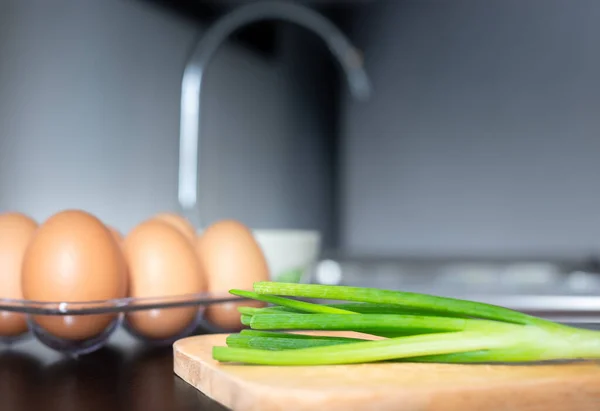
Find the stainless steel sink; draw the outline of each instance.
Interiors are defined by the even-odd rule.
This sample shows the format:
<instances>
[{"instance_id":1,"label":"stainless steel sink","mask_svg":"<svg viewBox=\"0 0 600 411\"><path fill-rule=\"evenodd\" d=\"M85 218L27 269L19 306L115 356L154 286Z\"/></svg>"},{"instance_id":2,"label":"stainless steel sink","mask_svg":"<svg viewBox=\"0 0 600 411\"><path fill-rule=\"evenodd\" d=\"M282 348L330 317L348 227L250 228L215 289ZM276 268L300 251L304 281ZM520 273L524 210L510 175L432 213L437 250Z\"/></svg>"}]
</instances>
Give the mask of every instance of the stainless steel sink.
<instances>
[{"instance_id":1,"label":"stainless steel sink","mask_svg":"<svg viewBox=\"0 0 600 411\"><path fill-rule=\"evenodd\" d=\"M595 262L533 260L505 261L479 260L427 260L363 258L343 256L332 256L320 261L313 272L312 281L317 283L375 287L431 294L473 300L507 307L562 322L577 323L600 323L600 273Z\"/></svg>"}]
</instances>

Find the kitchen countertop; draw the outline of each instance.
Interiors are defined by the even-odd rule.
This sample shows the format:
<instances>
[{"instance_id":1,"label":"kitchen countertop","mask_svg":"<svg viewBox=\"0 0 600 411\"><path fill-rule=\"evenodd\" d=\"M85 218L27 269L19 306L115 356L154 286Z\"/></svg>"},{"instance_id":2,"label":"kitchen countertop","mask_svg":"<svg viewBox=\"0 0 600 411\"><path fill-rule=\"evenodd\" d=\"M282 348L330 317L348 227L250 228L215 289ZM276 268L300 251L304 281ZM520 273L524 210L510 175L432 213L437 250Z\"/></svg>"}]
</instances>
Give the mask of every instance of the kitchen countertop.
<instances>
[{"instance_id":1,"label":"kitchen countertop","mask_svg":"<svg viewBox=\"0 0 600 411\"><path fill-rule=\"evenodd\" d=\"M0 411L79 411L134 410L147 411L159 410L180 411L225 411L228 410L208 398L176 376L173 371L171 347L151 348L142 346L122 331L118 331L111 339L108 346L94 353L78 358L68 358L51 351L32 339L17 344L12 348L0 347Z\"/></svg>"}]
</instances>

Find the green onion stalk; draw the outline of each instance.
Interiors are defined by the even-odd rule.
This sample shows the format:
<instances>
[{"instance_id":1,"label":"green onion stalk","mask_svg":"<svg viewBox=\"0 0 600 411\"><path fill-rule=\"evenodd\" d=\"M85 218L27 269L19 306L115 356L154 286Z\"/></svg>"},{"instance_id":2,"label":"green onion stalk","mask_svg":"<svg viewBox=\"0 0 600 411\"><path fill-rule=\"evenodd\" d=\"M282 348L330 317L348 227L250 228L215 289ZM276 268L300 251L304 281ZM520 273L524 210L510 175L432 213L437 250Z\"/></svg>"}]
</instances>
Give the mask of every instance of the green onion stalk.
<instances>
[{"instance_id":1,"label":"green onion stalk","mask_svg":"<svg viewBox=\"0 0 600 411\"><path fill-rule=\"evenodd\" d=\"M523 363L556 360L600 359L600 332L573 327L506 308L479 302L423 294L372 288L272 282L256 282L252 291L231 289L230 294L271 304L265 308L239 307L241 323L250 328L228 335L225 346L213 346L213 358L220 362L283 366L351 364L377 362L490 363ZM340 331L355 332L352 337L338 335ZM340 302L324 304L309 300L329 300Z\"/></svg>"}]
</instances>

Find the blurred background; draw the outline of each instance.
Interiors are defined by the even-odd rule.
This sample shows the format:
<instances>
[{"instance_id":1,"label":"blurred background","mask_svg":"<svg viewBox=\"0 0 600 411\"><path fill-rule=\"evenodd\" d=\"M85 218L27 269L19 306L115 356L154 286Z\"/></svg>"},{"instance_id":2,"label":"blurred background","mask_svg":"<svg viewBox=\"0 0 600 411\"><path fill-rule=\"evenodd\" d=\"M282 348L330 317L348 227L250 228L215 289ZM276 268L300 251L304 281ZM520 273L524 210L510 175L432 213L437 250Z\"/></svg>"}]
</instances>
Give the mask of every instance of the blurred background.
<instances>
[{"instance_id":1,"label":"blurred background","mask_svg":"<svg viewBox=\"0 0 600 411\"><path fill-rule=\"evenodd\" d=\"M600 306L594 295L600 288L596 256L600 255L600 140L597 135L600 128L600 59L595 40L599 34L600 2L592 0L451 0L296 0L330 19L361 52L373 89L369 101L352 99L343 72L319 36L289 22L267 21L249 25L228 38L207 70L202 98L202 136L198 177L200 217L204 225L223 218L237 218L253 228L317 229L323 234L323 246L313 279L318 282L371 285L472 296L510 306L588 319ZM41 221L63 208L85 208L125 233L149 215L166 210L178 211L179 123L182 73L192 50L209 26L230 11L253 1L131 0L81 1L73 0L0 0L0 210L20 210Z\"/></svg>"}]
</instances>

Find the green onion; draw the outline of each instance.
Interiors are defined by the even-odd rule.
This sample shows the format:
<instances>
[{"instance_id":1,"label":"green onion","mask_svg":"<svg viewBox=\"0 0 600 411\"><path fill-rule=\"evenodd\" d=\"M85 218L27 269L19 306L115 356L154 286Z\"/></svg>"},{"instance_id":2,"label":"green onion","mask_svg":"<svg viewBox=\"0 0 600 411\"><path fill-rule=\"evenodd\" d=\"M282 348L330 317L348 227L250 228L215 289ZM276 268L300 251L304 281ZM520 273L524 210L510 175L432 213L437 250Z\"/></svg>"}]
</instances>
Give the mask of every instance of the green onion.
<instances>
[{"instance_id":1,"label":"green onion","mask_svg":"<svg viewBox=\"0 0 600 411\"><path fill-rule=\"evenodd\" d=\"M239 334L235 334L227 338L227 345L231 347L250 348L274 351L293 349L306 348L318 346L325 346L341 344L345 342L307 339L300 339L300 340L284 338L262 337L250 337Z\"/></svg>"},{"instance_id":2,"label":"green onion","mask_svg":"<svg viewBox=\"0 0 600 411\"><path fill-rule=\"evenodd\" d=\"M242 332L228 336L226 342L229 347L255 348L267 350L279 350L305 348L311 347L335 345L360 341L363 339L336 337L296 335L287 333L265 332L246 333L243 331L254 331L252 330L242 330Z\"/></svg>"},{"instance_id":3,"label":"green onion","mask_svg":"<svg viewBox=\"0 0 600 411\"><path fill-rule=\"evenodd\" d=\"M412 308L429 310L435 312L495 320L524 324L544 324L548 325L548 321L501 307L482 303L415 293L367 288L343 286L332 286L309 284L297 284L262 282L254 283L254 289L257 294L275 294L284 296L365 302L378 304L383 303Z\"/></svg>"},{"instance_id":4,"label":"green onion","mask_svg":"<svg viewBox=\"0 0 600 411\"><path fill-rule=\"evenodd\" d=\"M498 335L474 332L457 332L451 333L423 335L393 338L382 340L357 342L331 346L326 346L277 351L268 351L257 349L230 347L213 347L213 359L224 362L237 362L268 365L324 365L362 363L380 361L425 355L434 353L439 354L470 351L500 347L502 338Z\"/></svg>"},{"instance_id":5,"label":"green onion","mask_svg":"<svg viewBox=\"0 0 600 411\"><path fill-rule=\"evenodd\" d=\"M268 365L318 365L364 363L382 361L397 361L459 363L507 363L553 360L600 358L600 332L571 327L502 307L476 302L422 294L370 288L258 282L254 284L254 292L232 290L232 294L278 305L264 308L240 307L241 323L252 328L227 336L226 347L213 347L213 358L218 361ZM368 336L361 338L281 332L283 330L318 331L353 331L380 337L375 340ZM321 304L302 301L287 297L346 301L338 304Z\"/></svg>"},{"instance_id":6,"label":"green onion","mask_svg":"<svg viewBox=\"0 0 600 411\"><path fill-rule=\"evenodd\" d=\"M351 316L335 314L318 314L308 315L292 313L288 314L270 314L254 315L250 322L251 328L258 330L294 329L299 330L328 330L370 332L374 331L387 332L396 332L427 333L445 331L461 331L469 329L483 329L509 327L511 325L483 320L441 317L433 317L406 315L382 314L356 314Z\"/></svg>"},{"instance_id":7,"label":"green onion","mask_svg":"<svg viewBox=\"0 0 600 411\"><path fill-rule=\"evenodd\" d=\"M504 362L509 363L554 360L567 360L596 359L600 358L600 332L596 331L564 326L563 330L526 326L531 341L515 346L508 346L502 349L481 351L460 354L434 355L413 359L417 362L484 363Z\"/></svg>"},{"instance_id":8,"label":"green onion","mask_svg":"<svg viewBox=\"0 0 600 411\"><path fill-rule=\"evenodd\" d=\"M240 335L255 337L274 337L278 338L299 339L312 339L316 338L326 340L344 341L349 342L359 340L356 338L333 336L324 336L318 335L318 336L278 331L261 331L248 329L240 330Z\"/></svg>"},{"instance_id":9,"label":"green onion","mask_svg":"<svg viewBox=\"0 0 600 411\"><path fill-rule=\"evenodd\" d=\"M261 295L249 291L241 290L230 290L230 293L234 295L266 302L277 304L284 307L292 308L299 311L319 313L344 314L355 314L354 312L331 307L324 305L316 304L269 295Z\"/></svg>"},{"instance_id":10,"label":"green onion","mask_svg":"<svg viewBox=\"0 0 600 411\"><path fill-rule=\"evenodd\" d=\"M431 315L468 318L470 316L463 316L456 314L450 314L435 312L434 310L418 309L413 309L406 307L390 304L360 303L339 303L335 304L322 304L322 306L334 308L361 314L400 314ZM252 315L262 313L276 314L279 313L302 313L306 311L280 306L275 306L260 308L242 306L238 308L239 312Z\"/></svg>"},{"instance_id":11,"label":"green onion","mask_svg":"<svg viewBox=\"0 0 600 411\"><path fill-rule=\"evenodd\" d=\"M242 306L238 306L237 309L240 314L245 315L252 316L260 313L263 309L254 307ZM275 312L279 312L281 311L277 311ZM269 307L268 307L266 308L271 308Z\"/></svg>"},{"instance_id":12,"label":"green onion","mask_svg":"<svg viewBox=\"0 0 600 411\"><path fill-rule=\"evenodd\" d=\"M239 313L244 314L250 315L263 314L267 313L272 314L277 314L298 313L303 313L305 312L292 309L287 307L275 306L260 308L244 306L238 306L237 308Z\"/></svg>"}]
</instances>

